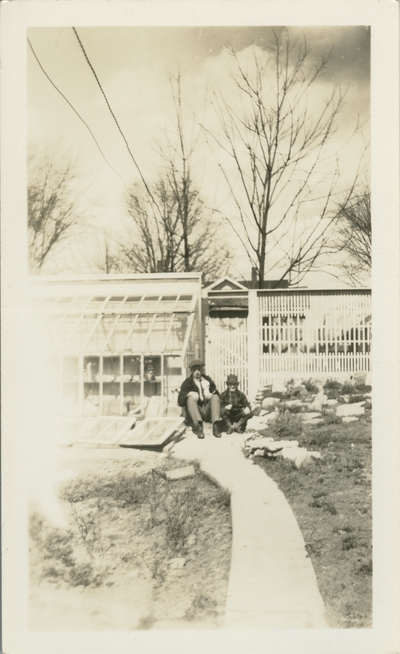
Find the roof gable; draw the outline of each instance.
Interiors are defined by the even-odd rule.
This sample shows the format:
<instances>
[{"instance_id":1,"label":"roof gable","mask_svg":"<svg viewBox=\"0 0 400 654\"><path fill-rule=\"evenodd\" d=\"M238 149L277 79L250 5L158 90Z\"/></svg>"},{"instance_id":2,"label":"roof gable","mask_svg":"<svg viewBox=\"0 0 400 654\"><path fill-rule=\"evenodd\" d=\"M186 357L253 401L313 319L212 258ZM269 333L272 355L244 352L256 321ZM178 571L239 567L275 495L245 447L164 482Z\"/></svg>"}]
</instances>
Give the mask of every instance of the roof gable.
<instances>
[{"instance_id":1,"label":"roof gable","mask_svg":"<svg viewBox=\"0 0 400 654\"><path fill-rule=\"evenodd\" d=\"M245 286L236 281L232 280L230 277L226 276L226 277L220 279L213 283L207 287L207 291L214 290L214 291L233 290L247 290Z\"/></svg>"}]
</instances>

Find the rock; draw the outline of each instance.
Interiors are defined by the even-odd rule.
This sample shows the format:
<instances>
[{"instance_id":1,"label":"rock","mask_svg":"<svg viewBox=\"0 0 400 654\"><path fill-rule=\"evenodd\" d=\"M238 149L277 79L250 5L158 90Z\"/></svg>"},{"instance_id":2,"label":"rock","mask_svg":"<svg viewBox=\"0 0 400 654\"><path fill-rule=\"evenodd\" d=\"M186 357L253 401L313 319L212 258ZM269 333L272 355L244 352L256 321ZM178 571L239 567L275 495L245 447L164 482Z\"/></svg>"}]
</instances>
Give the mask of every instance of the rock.
<instances>
[{"instance_id":1,"label":"rock","mask_svg":"<svg viewBox=\"0 0 400 654\"><path fill-rule=\"evenodd\" d=\"M370 372L366 375L365 384L367 386L371 386L372 388L372 373Z\"/></svg>"},{"instance_id":2,"label":"rock","mask_svg":"<svg viewBox=\"0 0 400 654\"><path fill-rule=\"evenodd\" d=\"M360 402L358 403L351 403L338 406L336 413L337 417L352 416L361 415L365 413L364 402Z\"/></svg>"},{"instance_id":3,"label":"rock","mask_svg":"<svg viewBox=\"0 0 400 654\"><path fill-rule=\"evenodd\" d=\"M275 381L272 385L272 393L280 393L285 394L286 392L286 386L280 381Z\"/></svg>"},{"instance_id":4,"label":"rock","mask_svg":"<svg viewBox=\"0 0 400 654\"><path fill-rule=\"evenodd\" d=\"M334 406L338 405L338 401L335 399L329 399L324 403L328 406Z\"/></svg>"},{"instance_id":5,"label":"rock","mask_svg":"<svg viewBox=\"0 0 400 654\"><path fill-rule=\"evenodd\" d=\"M321 411L323 406L325 405L328 399L327 396L323 392L319 392L315 397L313 402L309 404L309 409L317 411Z\"/></svg>"},{"instance_id":6,"label":"rock","mask_svg":"<svg viewBox=\"0 0 400 654\"><path fill-rule=\"evenodd\" d=\"M304 421L304 424L309 425L317 425L322 423L324 419L320 418L312 418Z\"/></svg>"},{"instance_id":7,"label":"rock","mask_svg":"<svg viewBox=\"0 0 400 654\"><path fill-rule=\"evenodd\" d=\"M195 545L197 541L196 535L192 534L188 537L187 542L187 544L190 546Z\"/></svg>"},{"instance_id":8,"label":"rock","mask_svg":"<svg viewBox=\"0 0 400 654\"><path fill-rule=\"evenodd\" d=\"M172 559L171 560L170 558L169 563L171 570L183 568L186 562L186 560L182 557L177 557Z\"/></svg>"},{"instance_id":9,"label":"rock","mask_svg":"<svg viewBox=\"0 0 400 654\"><path fill-rule=\"evenodd\" d=\"M322 418L321 413L317 412L306 412L301 414L301 417L303 421L308 421L317 418Z\"/></svg>"},{"instance_id":10,"label":"rock","mask_svg":"<svg viewBox=\"0 0 400 654\"><path fill-rule=\"evenodd\" d=\"M186 467L178 469L167 471L165 474L165 478L168 480L175 480L190 477L195 475L195 470L194 466L186 466Z\"/></svg>"},{"instance_id":11,"label":"rock","mask_svg":"<svg viewBox=\"0 0 400 654\"><path fill-rule=\"evenodd\" d=\"M289 448L285 448L279 452L279 456L285 459L293 461L296 467L299 468L306 463L310 463L313 459L320 458L320 452L308 452L305 448L297 447L291 447Z\"/></svg>"},{"instance_id":12,"label":"rock","mask_svg":"<svg viewBox=\"0 0 400 654\"><path fill-rule=\"evenodd\" d=\"M342 422L346 423L355 422L353 421L358 421L358 418L355 416L345 416L342 418Z\"/></svg>"},{"instance_id":13,"label":"rock","mask_svg":"<svg viewBox=\"0 0 400 654\"><path fill-rule=\"evenodd\" d=\"M268 409L272 411L280 402L279 398L267 397L269 398L264 398L262 402L262 409Z\"/></svg>"},{"instance_id":14,"label":"rock","mask_svg":"<svg viewBox=\"0 0 400 654\"><path fill-rule=\"evenodd\" d=\"M266 450L260 449L256 449L252 454L253 456L257 456L264 457L265 451Z\"/></svg>"},{"instance_id":15,"label":"rock","mask_svg":"<svg viewBox=\"0 0 400 654\"><path fill-rule=\"evenodd\" d=\"M303 404L302 401L303 400L297 399L293 400L289 400L285 401L285 407L292 408L290 407L300 406Z\"/></svg>"},{"instance_id":16,"label":"rock","mask_svg":"<svg viewBox=\"0 0 400 654\"><path fill-rule=\"evenodd\" d=\"M353 377L353 379L352 381L356 384L366 384L367 373L365 372L356 372Z\"/></svg>"}]
</instances>

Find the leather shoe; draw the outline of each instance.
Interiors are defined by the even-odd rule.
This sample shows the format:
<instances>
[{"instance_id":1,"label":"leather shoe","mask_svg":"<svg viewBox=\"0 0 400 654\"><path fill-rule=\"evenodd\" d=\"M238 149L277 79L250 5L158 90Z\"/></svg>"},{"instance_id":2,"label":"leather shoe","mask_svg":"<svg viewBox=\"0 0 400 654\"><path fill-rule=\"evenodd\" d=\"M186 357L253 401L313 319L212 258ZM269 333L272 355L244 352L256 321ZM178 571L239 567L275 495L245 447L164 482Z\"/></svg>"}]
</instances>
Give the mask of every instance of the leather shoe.
<instances>
[{"instance_id":1,"label":"leather shoe","mask_svg":"<svg viewBox=\"0 0 400 654\"><path fill-rule=\"evenodd\" d=\"M226 430L227 435L228 434L232 434L234 430L232 426L228 426Z\"/></svg>"},{"instance_id":2,"label":"leather shoe","mask_svg":"<svg viewBox=\"0 0 400 654\"><path fill-rule=\"evenodd\" d=\"M219 428L219 421L215 421L213 425L213 433L214 437L219 438L221 438L221 434Z\"/></svg>"},{"instance_id":3,"label":"leather shoe","mask_svg":"<svg viewBox=\"0 0 400 654\"><path fill-rule=\"evenodd\" d=\"M203 423L201 422L199 422L196 431L197 436L199 439L203 439L205 438L204 434Z\"/></svg>"}]
</instances>

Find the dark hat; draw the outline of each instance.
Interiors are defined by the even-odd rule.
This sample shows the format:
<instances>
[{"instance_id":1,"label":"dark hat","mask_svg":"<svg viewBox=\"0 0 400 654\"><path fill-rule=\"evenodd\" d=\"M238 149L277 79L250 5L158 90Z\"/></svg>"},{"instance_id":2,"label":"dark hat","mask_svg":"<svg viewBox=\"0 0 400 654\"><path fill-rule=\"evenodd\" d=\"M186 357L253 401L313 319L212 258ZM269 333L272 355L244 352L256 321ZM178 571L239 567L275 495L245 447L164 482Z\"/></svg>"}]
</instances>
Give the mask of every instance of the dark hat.
<instances>
[{"instance_id":1,"label":"dark hat","mask_svg":"<svg viewBox=\"0 0 400 654\"><path fill-rule=\"evenodd\" d=\"M194 367L202 367L205 365L203 361L198 359L196 359L189 363L189 369L191 369Z\"/></svg>"},{"instance_id":2,"label":"dark hat","mask_svg":"<svg viewBox=\"0 0 400 654\"><path fill-rule=\"evenodd\" d=\"M233 374L229 374L227 379L226 382L227 385L233 385L233 384L237 385L239 384L237 376Z\"/></svg>"}]
</instances>

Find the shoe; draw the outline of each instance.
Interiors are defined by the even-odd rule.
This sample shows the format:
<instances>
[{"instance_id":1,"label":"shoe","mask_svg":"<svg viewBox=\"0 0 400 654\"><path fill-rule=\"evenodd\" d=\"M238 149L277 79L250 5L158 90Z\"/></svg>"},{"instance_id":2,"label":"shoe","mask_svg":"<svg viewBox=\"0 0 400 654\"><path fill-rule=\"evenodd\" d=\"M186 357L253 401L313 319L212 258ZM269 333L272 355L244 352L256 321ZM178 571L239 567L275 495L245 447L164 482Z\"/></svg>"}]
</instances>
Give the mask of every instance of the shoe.
<instances>
[{"instance_id":1,"label":"shoe","mask_svg":"<svg viewBox=\"0 0 400 654\"><path fill-rule=\"evenodd\" d=\"M196 430L195 431L196 434L198 439L203 439L205 438L204 434L203 423L201 422L199 422Z\"/></svg>"},{"instance_id":2,"label":"shoe","mask_svg":"<svg viewBox=\"0 0 400 654\"><path fill-rule=\"evenodd\" d=\"M227 434L232 434L234 430L233 427L232 423L226 418L225 417L226 430L225 430Z\"/></svg>"},{"instance_id":3,"label":"shoe","mask_svg":"<svg viewBox=\"0 0 400 654\"><path fill-rule=\"evenodd\" d=\"M219 427L219 422L221 421L215 421L213 425L213 435L217 438L221 438L221 435Z\"/></svg>"}]
</instances>

